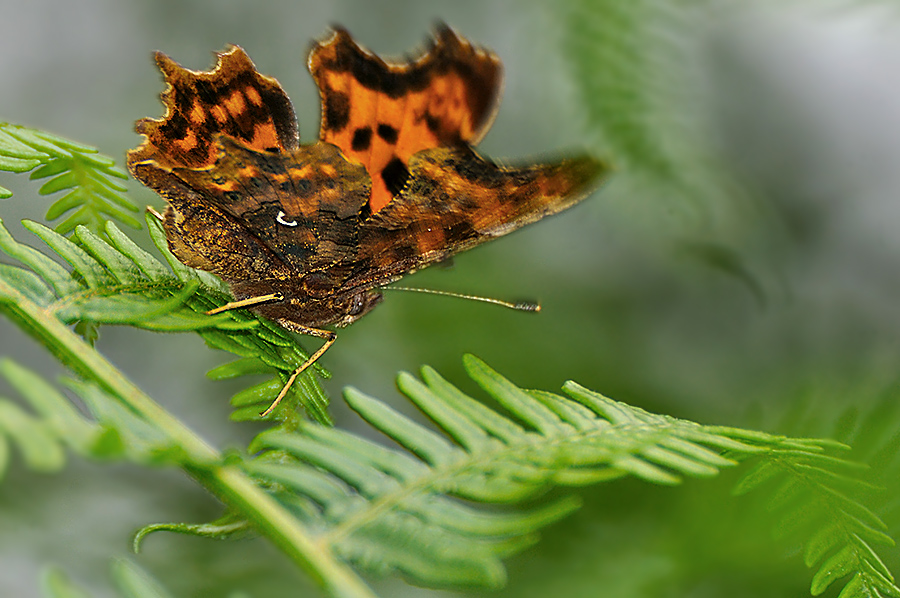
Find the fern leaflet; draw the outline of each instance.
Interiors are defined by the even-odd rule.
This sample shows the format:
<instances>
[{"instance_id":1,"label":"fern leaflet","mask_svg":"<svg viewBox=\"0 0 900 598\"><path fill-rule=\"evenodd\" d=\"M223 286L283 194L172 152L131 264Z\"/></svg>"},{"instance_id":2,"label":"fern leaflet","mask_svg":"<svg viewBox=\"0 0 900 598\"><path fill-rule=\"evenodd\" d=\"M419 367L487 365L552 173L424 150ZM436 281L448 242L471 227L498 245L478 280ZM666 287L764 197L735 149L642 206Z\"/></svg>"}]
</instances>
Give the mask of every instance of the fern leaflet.
<instances>
[{"instance_id":1,"label":"fern leaflet","mask_svg":"<svg viewBox=\"0 0 900 598\"><path fill-rule=\"evenodd\" d=\"M109 217L134 228L140 228L140 222L131 214L138 212L138 207L124 196L125 187L115 179L127 179L127 174L116 166L112 158L98 153L96 149L42 131L0 122L0 170L10 172L30 172L30 179L49 179L40 187L39 194L48 195L65 191L64 195L48 208L47 220L56 220L69 214L55 229L61 234L68 234L81 224L96 233L101 233ZM10 197L12 192L0 186L0 198Z\"/></svg>"}]
</instances>

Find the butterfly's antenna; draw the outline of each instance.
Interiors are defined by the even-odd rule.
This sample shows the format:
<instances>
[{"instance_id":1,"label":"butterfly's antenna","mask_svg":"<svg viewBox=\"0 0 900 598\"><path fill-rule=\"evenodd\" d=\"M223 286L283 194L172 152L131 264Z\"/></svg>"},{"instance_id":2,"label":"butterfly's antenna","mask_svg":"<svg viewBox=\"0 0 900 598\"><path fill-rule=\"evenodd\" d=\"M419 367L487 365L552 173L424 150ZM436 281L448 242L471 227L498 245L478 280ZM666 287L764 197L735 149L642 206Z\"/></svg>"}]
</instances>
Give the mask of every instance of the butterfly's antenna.
<instances>
[{"instance_id":1,"label":"butterfly's antenna","mask_svg":"<svg viewBox=\"0 0 900 598\"><path fill-rule=\"evenodd\" d=\"M414 292L478 301L495 305L519 311L535 312L539 312L541 308L540 304L535 302L510 302L492 298L424 288L409 287L387 286L380 290L392 290Z\"/></svg>"}]
</instances>

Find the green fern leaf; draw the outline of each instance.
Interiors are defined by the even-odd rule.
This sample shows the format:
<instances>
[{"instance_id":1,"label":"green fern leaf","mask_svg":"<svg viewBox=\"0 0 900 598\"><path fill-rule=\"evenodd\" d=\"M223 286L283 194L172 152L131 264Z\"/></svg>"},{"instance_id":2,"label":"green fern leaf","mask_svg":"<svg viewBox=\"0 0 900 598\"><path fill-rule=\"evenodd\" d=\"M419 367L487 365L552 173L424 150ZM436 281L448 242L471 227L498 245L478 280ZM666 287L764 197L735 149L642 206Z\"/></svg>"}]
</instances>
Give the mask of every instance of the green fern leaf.
<instances>
[{"instance_id":1,"label":"green fern leaf","mask_svg":"<svg viewBox=\"0 0 900 598\"><path fill-rule=\"evenodd\" d=\"M275 429L262 433L248 449L257 456L237 463L316 537L316 544L364 570L379 574L397 572L428 586L498 587L506 580L502 559L535 543L537 531L570 513L581 504L577 497L545 498L552 488L607 482L629 474L653 483L673 484L687 477L707 477L747 459L756 459L775 467L787 467L815 483L846 484L859 467L823 452L835 448L832 442L774 436L758 432L698 424L647 412L612 400L571 382L563 386L569 397L521 389L475 358L467 355L464 362L470 377L507 411L504 415L467 395L426 367L420 380L405 373L398 376L398 387L439 429L434 430L408 418L387 405L352 388L343 393L349 407L402 448L392 449L344 431L301 422L295 430ZM852 552L843 551L829 534L820 532L810 540L807 558L818 561L825 557L836 577L820 572L813 581L815 589L846 575L870 588L876 579L890 582L890 574L858 534ZM809 496L780 487L772 500L791 509L794 522L798 511L815 524L825 512ZM842 510L877 532L880 527L864 507L848 500ZM248 358L220 371L224 375L255 371L259 364ZM140 536L163 528L192 534L193 526L164 524L146 528ZM757 466L750 475L772 482L784 474L760 476ZM744 483L741 492L762 485Z\"/></svg>"},{"instance_id":2,"label":"green fern leaf","mask_svg":"<svg viewBox=\"0 0 900 598\"><path fill-rule=\"evenodd\" d=\"M861 472L860 466L833 456L794 450L768 454L766 459L751 470L737 486L737 494L753 488L759 489L775 484L777 490L769 493L768 508L779 517L775 525L776 537L796 539L804 544L804 563L815 570L810 590L813 595L819 595L838 580L847 579L839 595L846 597L900 596L900 590L894 583L894 577L868 543L893 546L895 541L884 531L888 528L874 512L843 491L847 490L864 496L876 489L864 481L850 476Z\"/></svg>"},{"instance_id":3,"label":"green fern leaf","mask_svg":"<svg viewBox=\"0 0 900 598\"><path fill-rule=\"evenodd\" d=\"M700 186L687 174L705 161L694 159L701 150L694 131L685 116L687 103L681 90L695 88L675 79L679 76L688 76L685 59L689 36L672 34L688 24L688 10L656 2L617 2L613 0L571 0L567 5L569 27L565 47L588 112L590 131L600 135L602 144L627 166L632 174L650 179L657 186L674 183L677 192L688 192Z\"/></svg>"},{"instance_id":4,"label":"green fern leaf","mask_svg":"<svg viewBox=\"0 0 900 598\"><path fill-rule=\"evenodd\" d=\"M117 167L113 159L98 153L96 149L45 132L0 122L0 171L21 173L31 171L30 179L49 179L37 191L44 196L67 190L65 195L52 204L47 213L47 220L56 220L72 212L56 229L59 234L67 234L82 225L101 235L109 217L138 230L142 226L132 214L138 212L138 207L125 197L126 188L114 180L127 178L126 173ZM0 198L10 197L13 193L0 187Z\"/></svg>"},{"instance_id":5,"label":"green fern leaf","mask_svg":"<svg viewBox=\"0 0 900 598\"><path fill-rule=\"evenodd\" d=\"M50 384L34 373L9 359L3 357L0 361L0 372L13 388L17 390L56 438L64 439L67 445L78 453L98 457L106 453L109 440L106 436L106 430L96 424L85 419L77 408Z\"/></svg>"},{"instance_id":6,"label":"green fern leaf","mask_svg":"<svg viewBox=\"0 0 900 598\"><path fill-rule=\"evenodd\" d=\"M0 400L0 435L4 447L8 447L9 441L18 448L26 466L36 471L55 472L63 468L66 462L66 447L82 456L98 459L119 458L126 452L118 430L114 427L86 419L61 393L34 373L6 358L0 361L0 372L30 406L33 412L27 412L17 404L7 400Z\"/></svg>"},{"instance_id":7,"label":"green fern leaf","mask_svg":"<svg viewBox=\"0 0 900 598\"><path fill-rule=\"evenodd\" d=\"M42 422L30 416L14 403L4 400L0 400L0 429L18 448L26 465L32 470L48 473L53 473L62 469L65 464L65 454L61 446L56 442L52 434Z\"/></svg>"},{"instance_id":8,"label":"green fern leaf","mask_svg":"<svg viewBox=\"0 0 900 598\"><path fill-rule=\"evenodd\" d=\"M746 235L749 212L756 219L768 217L758 198L750 195L718 157L716 148L710 143L704 105L709 100L696 91L704 89L704 78L695 65L706 50L694 42L704 37L695 32L706 24L709 10L691 3L606 0L570 0L553 4L554 17L561 12L567 26L561 44L586 116L585 134L617 167L617 188L634 212L636 198L654 198L642 215L642 225L656 220L661 212L669 215L674 208L681 217L676 225L682 227L672 249L704 266L728 275L744 285L760 304L765 303L765 287L747 249L738 245ZM765 230L769 244L776 227L772 226ZM661 238L658 227L653 229L653 238ZM663 203L669 208L664 213L657 208ZM673 224L669 219L665 226L672 230Z\"/></svg>"},{"instance_id":9,"label":"green fern leaf","mask_svg":"<svg viewBox=\"0 0 900 598\"><path fill-rule=\"evenodd\" d=\"M106 458L113 456L144 464L173 464L187 468L202 480L226 474L224 468L237 468L257 484L255 489L243 482L231 488L228 515L214 524L161 524L144 527L136 541L155 531L167 530L209 537L227 537L253 528L267 530L290 528L307 536L319 559L347 561L364 570L380 574L398 572L426 586L499 587L506 579L502 559L535 543L538 531L572 512L581 502L575 497L546 495L555 488L605 482L630 474L651 482L674 483L685 477L702 477L750 458L770 462L784 470L768 482L780 482L772 499L799 532L822 519L806 553L807 562L821 562L811 585L816 593L845 577L844 595L896 595L891 575L859 530L872 530L885 539L882 522L867 509L827 485L843 486L856 467L822 452L833 442L773 436L758 432L698 424L647 412L612 400L571 382L563 386L569 397L521 389L472 356L465 357L469 375L508 412L503 415L457 389L427 367L420 381L404 373L400 386L440 429L427 428L357 390L348 389L344 396L355 411L402 448L388 448L354 434L304 421L291 430L282 427L263 432L250 447L257 456L201 459L155 420L131 410L117 397L91 383L69 380L64 383L85 403L94 420L85 420L51 387L12 363L0 363L0 369L33 405L38 417L0 407L0 430L19 429L19 433L5 436L21 447L32 467L53 469L61 459L34 451L81 446L85 456ZM270 506L247 513L249 493L262 492L284 511L277 515ZM97 450L104 444L75 438L98 438L116 438L117 452ZM245 360L235 371L252 371L257 365ZM814 486L812 499L797 486ZM278 516L277 529L273 521L259 517ZM810 476L809 463L821 470Z\"/></svg>"}]
</instances>

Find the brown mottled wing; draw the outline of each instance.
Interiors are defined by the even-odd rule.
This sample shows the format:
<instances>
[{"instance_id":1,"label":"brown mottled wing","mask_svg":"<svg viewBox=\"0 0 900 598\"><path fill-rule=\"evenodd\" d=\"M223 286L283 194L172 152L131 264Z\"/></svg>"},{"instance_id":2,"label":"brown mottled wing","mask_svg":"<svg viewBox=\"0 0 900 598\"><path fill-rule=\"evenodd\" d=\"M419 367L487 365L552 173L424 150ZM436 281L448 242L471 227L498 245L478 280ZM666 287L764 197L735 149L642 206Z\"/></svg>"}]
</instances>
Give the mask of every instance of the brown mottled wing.
<instances>
[{"instance_id":1,"label":"brown mottled wing","mask_svg":"<svg viewBox=\"0 0 900 598\"><path fill-rule=\"evenodd\" d=\"M264 255L272 257L272 273L278 278L300 278L304 273L343 261L353 261L358 241L359 215L369 196L369 177L361 165L349 163L332 144L319 143L285 152L260 152L221 135L217 139L219 157L213 166L202 168L175 168L170 171L144 172L154 166L137 165L135 172L163 195L174 209L175 215L167 214L166 227L177 226L173 250L187 242L194 252L208 252L215 256L252 255L246 251L223 251L230 241L225 233L239 236L246 245L259 245L262 255L253 254L251 261ZM244 268L218 268L187 262L215 272L230 281L270 276L263 264L247 263ZM205 222L204 211L222 216L215 225ZM222 219L232 222L233 226L223 225ZM189 234L188 226L193 226L197 231Z\"/></svg>"},{"instance_id":2,"label":"brown mottled wing","mask_svg":"<svg viewBox=\"0 0 900 598\"><path fill-rule=\"evenodd\" d=\"M169 86L162 95L167 112L161 120L141 119L136 129L146 137L140 147L128 153L128 165L136 178L162 195L170 204L165 223L171 249L186 264L213 272L230 281L297 276L320 262L341 257L340 243L353 244L356 230L339 221L349 209L355 215L368 198L367 177L362 167L350 165L333 146L322 144L299 148L296 121L289 100L275 79L260 75L242 49L234 47L219 55L215 68L208 72L191 72L160 53L155 56ZM362 197L353 205L353 192L345 187L356 185Z\"/></svg>"},{"instance_id":3,"label":"brown mottled wing","mask_svg":"<svg viewBox=\"0 0 900 598\"><path fill-rule=\"evenodd\" d=\"M372 192L369 204L372 213L379 212L407 183L409 159L419 151L436 147L477 143L490 126L499 98L501 66L496 56L486 50L473 46L445 25L440 25L430 48L423 54L403 64L390 64L359 47L345 30L338 28L330 39L314 46L309 58L309 68L320 90L322 105L322 118L319 139L336 145L351 159L364 164L372 179Z\"/></svg>"},{"instance_id":4,"label":"brown mottled wing","mask_svg":"<svg viewBox=\"0 0 900 598\"><path fill-rule=\"evenodd\" d=\"M258 237L250 233L245 226L225 210L208 202L204 188L195 189L171 171L155 168L154 162L139 162L133 169L135 176L157 191L170 205L165 214L164 226L170 249L181 262L189 266L211 272L232 283L256 277L261 280L282 280L290 276L291 268L271 252ZM274 291L269 288L258 293L263 294Z\"/></svg>"},{"instance_id":5,"label":"brown mottled wing","mask_svg":"<svg viewBox=\"0 0 900 598\"><path fill-rule=\"evenodd\" d=\"M298 144L298 128L290 101L276 80L259 74L245 52L239 47L233 46L218 55L217 64L211 72L198 72L183 68L162 53L155 53L156 61L169 86L161 96L167 111L162 119L141 119L136 126L137 132L147 136L141 146L127 154L129 169L140 162L153 161L161 168L209 166L216 160L215 137L219 134L228 135L254 149L282 151L295 149Z\"/></svg>"},{"instance_id":6,"label":"brown mottled wing","mask_svg":"<svg viewBox=\"0 0 900 598\"><path fill-rule=\"evenodd\" d=\"M587 156L574 157L557 162L514 168L500 167L483 159L468 147L428 149L414 156L409 165L410 175L408 184L390 204L364 222L360 232L359 266L353 280L358 282L379 279L379 285L392 278L415 270L569 207L584 198L608 171L605 164Z\"/></svg>"},{"instance_id":7,"label":"brown mottled wing","mask_svg":"<svg viewBox=\"0 0 900 598\"><path fill-rule=\"evenodd\" d=\"M136 129L146 137L142 145L128 154L128 164L135 177L162 195L170 204L165 223L171 250L186 264L213 272L230 282L252 279L286 280L345 257L346 247L356 245L357 214L369 197L368 177L361 166L348 163L333 146L321 143L304 147L298 146L298 131L290 102L276 80L259 74L243 50L234 46L219 56L215 68L208 72L191 72L160 53L155 56L169 86L162 96L167 112L161 120L142 119Z\"/></svg>"}]
</instances>

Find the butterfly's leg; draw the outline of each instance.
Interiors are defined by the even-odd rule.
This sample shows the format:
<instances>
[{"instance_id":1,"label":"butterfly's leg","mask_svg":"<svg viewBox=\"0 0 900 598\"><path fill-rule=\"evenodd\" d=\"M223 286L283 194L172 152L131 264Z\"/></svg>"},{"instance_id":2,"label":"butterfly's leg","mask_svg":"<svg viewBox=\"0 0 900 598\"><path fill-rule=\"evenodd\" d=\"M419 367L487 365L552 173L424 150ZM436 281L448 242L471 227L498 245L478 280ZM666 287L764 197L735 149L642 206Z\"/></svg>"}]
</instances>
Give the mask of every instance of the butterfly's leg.
<instances>
[{"instance_id":1,"label":"butterfly's leg","mask_svg":"<svg viewBox=\"0 0 900 598\"><path fill-rule=\"evenodd\" d=\"M246 307L263 303L282 301L284 300L283 294L279 292L275 292L267 295L252 297L237 301L229 302L217 308L207 311L205 315L213 315L234 309Z\"/></svg>"},{"instance_id":2,"label":"butterfly's leg","mask_svg":"<svg viewBox=\"0 0 900 598\"><path fill-rule=\"evenodd\" d=\"M293 372L287 382L271 405L264 411L260 413L260 417L265 417L270 414L286 395L298 376L309 367L316 362L335 341L337 337L335 332L302 326L295 324L291 325L291 330L299 333L317 337L325 340L324 344L298 367Z\"/></svg>"}]
</instances>

